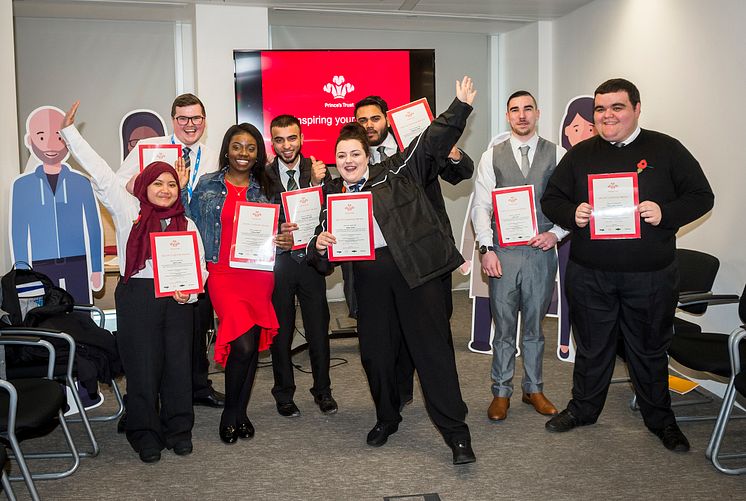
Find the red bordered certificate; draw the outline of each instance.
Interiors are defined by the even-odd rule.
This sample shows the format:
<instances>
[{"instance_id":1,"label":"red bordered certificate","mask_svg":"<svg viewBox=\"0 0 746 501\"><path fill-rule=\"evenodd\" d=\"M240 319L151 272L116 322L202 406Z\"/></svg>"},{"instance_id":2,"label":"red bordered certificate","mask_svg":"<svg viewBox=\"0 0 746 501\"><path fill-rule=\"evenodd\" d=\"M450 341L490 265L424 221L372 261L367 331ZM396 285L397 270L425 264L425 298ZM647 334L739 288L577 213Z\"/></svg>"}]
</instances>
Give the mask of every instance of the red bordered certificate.
<instances>
[{"instance_id":1,"label":"red bordered certificate","mask_svg":"<svg viewBox=\"0 0 746 501\"><path fill-rule=\"evenodd\" d=\"M149 164L156 161L162 161L174 166L177 159L182 156L182 146L179 144L138 144L140 167L140 173Z\"/></svg>"},{"instance_id":2,"label":"red bordered certificate","mask_svg":"<svg viewBox=\"0 0 746 501\"><path fill-rule=\"evenodd\" d=\"M387 111L387 117L400 149L403 150L410 144L412 140L423 132L430 124L434 118L426 98L422 98L415 101Z\"/></svg>"},{"instance_id":3,"label":"red bordered certificate","mask_svg":"<svg viewBox=\"0 0 746 501\"><path fill-rule=\"evenodd\" d=\"M196 294L204 291L200 263L199 250L196 231L184 231L182 232L156 232L150 233L150 241L156 297L162 297L173 296L174 292L179 291L185 294Z\"/></svg>"},{"instance_id":4,"label":"red bordered certificate","mask_svg":"<svg viewBox=\"0 0 746 501\"><path fill-rule=\"evenodd\" d=\"M273 270L275 258L275 249L274 238L277 234L278 228L279 205L248 202L236 202L234 216L229 261L229 266L234 268L251 269L269 271Z\"/></svg>"},{"instance_id":5,"label":"red bordered certificate","mask_svg":"<svg viewBox=\"0 0 746 501\"><path fill-rule=\"evenodd\" d=\"M524 185L522 186L497 188L492 191L493 208L498 236L498 242L501 247L524 245L532 238L538 234L538 227L535 204L534 185Z\"/></svg>"},{"instance_id":6,"label":"red bordered certificate","mask_svg":"<svg viewBox=\"0 0 746 501\"><path fill-rule=\"evenodd\" d=\"M305 248L309 241L314 236L315 230L319 223L319 217L323 200L323 194L321 186L316 186L287 192L287 191L281 193L282 203L285 216L287 222L298 224L298 229L293 232L294 244L292 248L293 250Z\"/></svg>"},{"instance_id":7,"label":"red bordered certificate","mask_svg":"<svg viewBox=\"0 0 746 501\"><path fill-rule=\"evenodd\" d=\"M373 226L372 193L368 192L357 193L334 194L327 197L327 229L336 239L337 243L329 247L329 261L341 261L374 260L375 256Z\"/></svg>"},{"instance_id":8,"label":"red bordered certificate","mask_svg":"<svg viewBox=\"0 0 746 501\"><path fill-rule=\"evenodd\" d=\"M589 203L593 208L590 220L591 239L633 239L640 238L639 193L638 176L636 172L620 173L588 175L588 183Z\"/></svg>"}]
</instances>

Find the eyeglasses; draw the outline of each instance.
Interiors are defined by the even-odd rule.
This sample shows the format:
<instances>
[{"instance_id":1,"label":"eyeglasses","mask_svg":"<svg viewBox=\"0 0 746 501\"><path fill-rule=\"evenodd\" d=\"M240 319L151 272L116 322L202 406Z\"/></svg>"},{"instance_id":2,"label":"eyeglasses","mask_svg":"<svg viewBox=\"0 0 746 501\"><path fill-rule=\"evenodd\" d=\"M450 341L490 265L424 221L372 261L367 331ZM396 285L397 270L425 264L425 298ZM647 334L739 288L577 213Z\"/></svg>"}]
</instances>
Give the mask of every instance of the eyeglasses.
<instances>
[{"instance_id":1,"label":"eyeglasses","mask_svg":"<svg viewBox=\"0 0 746 501\"><path fill-rule=\"evenodd\" d=\"M176 121L179 125L183 126L187 125L191 121L195 125L200 125L204 122L205 116L193 116L189 117L183 116L178 116L174 117Z\"/></svg>"}]
</instances>

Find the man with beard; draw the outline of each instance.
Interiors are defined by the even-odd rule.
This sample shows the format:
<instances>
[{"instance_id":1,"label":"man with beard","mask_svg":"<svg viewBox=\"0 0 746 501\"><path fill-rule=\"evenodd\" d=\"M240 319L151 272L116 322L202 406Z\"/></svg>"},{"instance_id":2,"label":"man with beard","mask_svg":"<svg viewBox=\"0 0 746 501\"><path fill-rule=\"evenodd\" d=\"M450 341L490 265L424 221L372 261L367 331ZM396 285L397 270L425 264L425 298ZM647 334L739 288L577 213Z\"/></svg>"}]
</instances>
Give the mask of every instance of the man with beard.
<instances>
[{"instance_id":1,"label":"man with beard","mask_svg":"<svg viewBox=\"0 0 746 501\"><path fill-rule=\"evenodd\" d=\"M488 409L488 419L499 422L506 418L513 390L512 382L515 366L517 321L520 309L522 321L521 331L524 374L522 384L522 401L533 406L538 413L545 415L555 415L558 411L544 395L542 374L544 343L541 322L549 307L557 271L557 257L554 247L568 232L550 222L540 210L536 211L538 231L525 245L500 246L493 215L492 189L533 184L536 200L540 199L550 176L564 152L562 148L538 136L536 129L540 114L533 96L528 91L516 91L508 98L506 117L511 128L511 138L488 149L482 156L478 168L472 213L472 220L479 246L482 269L489 278L489 292L491 312L495 323L495 332L493 341L492 384L493 399Z\"/></svg>"},{"instance_id":2,"label":"man with beard","mask_svg":"<svg viewBox=\"0 0 746 501\"><path fill-rule=\"evenodd\" d=\"M325 414L337 413L338 406L331 393L330 370L330 351L328 333L330 316L327 302L325 277L306 263L306 249L278 251L274 268L275 284L273 294L273 303L280 327L271 347L274 382L272 393L275 399L278 413L285 417L297 417L301 413L293 399L295 388L291 349L296 320L295 299L299 300L305 335L308 345L314 384L310 391L321 412ZM331 179L324 163L313 158L305 158L301 153L303 137L299 120L292 115L281 115L274 118L270 124L272 146L276 156L266 170L270 185L271 202L281 204L281 192L317 186ZM281 208L280 224L286 221L287 216Z\"/></svg>"},{"instance_id":3,"label":"man with beard","mask_svg":"<svg viewBox=\"0 0 746 501\"><path fill-rule=\"evenodd\" d=\"M388 105L382 97L371 95L357 102L355 106L355 120L365 128L370 146L370 164L376 164L400 152L394 134L389 132L389 126L387 118ZM453 185L471 177L474 170L473 160L465 153L454 145L447 160L431 160L438 163L439 177ZM413 382L414 366L406 345L402 342L397 364L397 372L401 406L402 408L411 402L413 397ZM451 240L455 244L439 181L435 180L424 187L426 196L438 215L439 220L446 230ZM356 304L354 293L351 266L347 263L342 266L344 281L344 291L351 314ZM448 273L441 277L443 291L446 302L448 319L453 311L452 296L452 275Z\"/></svg>"}]
</instances>

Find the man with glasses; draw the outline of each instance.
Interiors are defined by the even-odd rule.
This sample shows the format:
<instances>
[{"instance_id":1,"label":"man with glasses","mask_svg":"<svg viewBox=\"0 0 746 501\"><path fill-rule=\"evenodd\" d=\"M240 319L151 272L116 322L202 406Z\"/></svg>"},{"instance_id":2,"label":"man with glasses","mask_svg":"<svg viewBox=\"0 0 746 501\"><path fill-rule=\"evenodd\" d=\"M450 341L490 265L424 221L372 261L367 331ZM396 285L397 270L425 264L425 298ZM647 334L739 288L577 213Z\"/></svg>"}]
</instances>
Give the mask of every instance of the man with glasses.
<instances>
[{"instance_id":1,"label":"man with glasses","mask_svg":"<svg viewBox=\"0 0 746 501\"><path fill-rule=\"evenodd\" d=\"M185 161L190 170L188 189L190 195L201 176L219 169L219 160L216 155L200 142L206 127L206 115L203 103L197 96L188 93L177 96L172 104L171 113L173 133L169 135L143 139L137 144L180 144ZM194 307L194 332L192 370L193 376L192 387L194 404L221 408L224 404L224 395L213 388L208 376L209 363L207 357L206 334L213 324L213 313L207 292L201 294ZM131 183L140 171L138 147L134 147L127 156L117 172L118 176L123 184Z\"/></svg>"}]
</instances>

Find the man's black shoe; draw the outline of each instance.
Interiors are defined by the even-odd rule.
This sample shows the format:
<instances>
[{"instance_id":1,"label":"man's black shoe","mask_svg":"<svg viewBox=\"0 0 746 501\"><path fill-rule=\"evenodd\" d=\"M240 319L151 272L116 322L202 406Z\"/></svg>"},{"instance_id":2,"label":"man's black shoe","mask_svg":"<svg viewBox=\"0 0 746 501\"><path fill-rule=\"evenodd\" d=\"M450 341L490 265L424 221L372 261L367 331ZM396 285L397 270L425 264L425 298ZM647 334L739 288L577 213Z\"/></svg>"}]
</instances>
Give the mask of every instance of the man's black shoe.
<instances>
[{"instance_id":1,"label":"man's black shoe","mask_svg":"<svg viewBox=\"0 0 746 501\"><path fill-rule=\"evenodd\" d=\"M173 452L180 456L185 456L191 454L193 450L193 443L189 440L186 440L179 442L173 446Z\"/></svg>"},{"instance_id":2,"label":"man's black shoe","mask_svg":"<svg viewBox=\"0 0 746 501\"><path fill-rule=\"evenodd\" d=\"M160 450L153 448L146 448L140 450L139 455L140 460L145 463L153 463L158 462L161 458L161 454Z\"/></svg>"},{"instance_id":3,"label":"man's black shoe","mask_svg":"<svg viewBox=\"0 0 746 501\"><path fill-rule=\"evenodd\" d=\"M127 417L127 413L126 409L125 409L119 420L117 424L117 433L121 434L125 433L126 427Z\"/></svg>"},{"instance_id":4,"label":"man's black shoe","mask_svg":"<svg viewBox=\"0 0 746 501\"><path fill-rule=\"evenodd\" d=\"M244 439L250 439L254 437L255 433L255 429L250 421L245 421L247 422L240 423L237 428L237 434L239 438Z\"/></svg>"},{"instance_id":5,"label":"man's black shoe","mask_svg":"<svg viewBox=\"0 0 746 501\"><path fill-rule=\"evenodd\" d=\"M476 461L475 455L471 446L470 438L462 438L458 439L455 439L449 443L449 445L453 453L453 464L458 465L472 463Z\"/></svg>"},{"instance_id":6,"label":"man's black shoe","mask_svg":"<svg viewBox=\"0 0 746 501\"><path fill-rule=\"evenodd\" d=\"M550 419L545 425L546 429L551 432L566 432L578 426L582 425L573 414L567 408L561 412Z\"/></svg>"},{"instance_id":7,"label":"man's black shoe","mask_svg":"<svg viewBox=\"0 0 746 501\"><path fill-rule=\"evenodd\" d=\"M219 427L219 434L221 441L227 444L232 444L236 442L238 438L238 433L237 428L233 425L228 425Z\"/></svg>"},{"instance_id":8,"label":"man's black shoe","mask_svg":"<svg viewBox=\"0 0 746 501\"><path fill-rule=\"evenodd\" d=\"M206 406L216 408L224 407L225 403L225 395L217 391L213 388L210 388L210 392L208 395L201 397L193 397L193 405Z\"/></svg>"},{"instance_id":9,"label":"man's black shoe","mask_svg":"<svg viewBox=\"0 0 746 501\"><path fill-rule=\"evenodd\" d=\"M334 398L329 394L318 396L314 396L314 402L318 405L321 412L327 415L336 413L338 410L338 405Z\"/></svg>"},{"instance_id":10,"label":"man's black shoe","mask_svg":"<svg viewBox=\"0 0 746 501\"><path fill-rule=\"evenodd\" d=\"M300 416L300 411L296 405L293 401L277 403L277 411L281 416L291 418Z\"/></svg>"},{"instance_id":11,"label":"man's black shoe","mask_svg":"<svg viewBox=\"0 0 746 501\"><path fill-rule=\"evenodd\" d=\"M379 447L383 445L387 442L389 436L397 431L398 431L398 423L385 423L377 422L375 426L370 431L367 436L367 445L374 447Z\"/></svg>"},{"instance_id":12,"label":"man's black shoe","mask_svg":"<svg viewBox=\"0 0 746 501\"><path fill-rule=\"evenodd\" d=\"M690 445L687 439L676 423L672 423L661 430L650 430L659 437L664 446L669 450L676 452L688 452L690 449Z\"/></svg>"}]
</instances>

